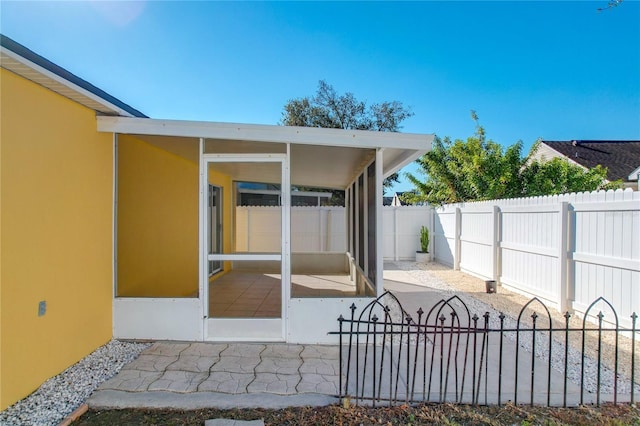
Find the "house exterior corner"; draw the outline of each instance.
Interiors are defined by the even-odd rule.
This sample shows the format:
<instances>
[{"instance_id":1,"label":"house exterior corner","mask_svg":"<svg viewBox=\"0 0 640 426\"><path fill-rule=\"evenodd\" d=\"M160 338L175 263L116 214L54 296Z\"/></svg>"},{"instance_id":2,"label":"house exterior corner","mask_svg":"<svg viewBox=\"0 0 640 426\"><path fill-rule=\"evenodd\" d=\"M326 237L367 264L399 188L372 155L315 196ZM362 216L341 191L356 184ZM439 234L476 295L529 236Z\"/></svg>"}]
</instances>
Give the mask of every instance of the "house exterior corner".
<instances>
[{"instance_id":1,"label":"house exterior corner","mask_svg":"<svg viewBox=\"0 0 640 426\"><path fill-rule=\"evenodd\" d=\"M1 112L0 179L2 202L0 209L1 316L0 327L0 409L4 409L34 391L45 380L59 373L111 339L112 323L112 286L113 152L112 135L96 132L96 112L3 68L1 72Z\"/></svg>"}]
</instances>

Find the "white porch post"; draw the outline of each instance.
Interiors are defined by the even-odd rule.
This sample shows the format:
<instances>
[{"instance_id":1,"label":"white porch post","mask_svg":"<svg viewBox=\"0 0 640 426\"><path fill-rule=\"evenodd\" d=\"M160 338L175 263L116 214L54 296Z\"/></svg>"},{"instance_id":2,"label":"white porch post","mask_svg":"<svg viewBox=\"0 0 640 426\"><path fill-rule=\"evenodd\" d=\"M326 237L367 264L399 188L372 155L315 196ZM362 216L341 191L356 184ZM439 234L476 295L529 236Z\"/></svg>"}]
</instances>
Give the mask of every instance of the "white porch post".
<instances>
[{"instance_id":1,"label":"white porch post","mask_svg":"<svg viewBox=\"0 0 640 426\"><path fill-rule=\"evenodd\" d=\"M208 264L207 257L208 253L207 246L207 242L205 236L205 220L206 214L205 189L208 195L208 175L207 171L208 167L206 162L203 156L204 152L204 138L199 138L199 196L198 198L199 206L198 210L199 214L198 226L199 256L199 275L199 301L203 319L205 319L202 329L202 335L201 340L204 341L207 334L207 324L206 319L208 316L208 303L204 303L208 300L208 281L207 283L208 274L206 269Z\"/></svg>"},{"instance_id":2,"label":"white porch post","mask_svg":"<svg viewBox=\"0 0 640 426\"><path fill-rule=\"evenodd\" d=\"M384 148L380 148L376 150L375 173L375 208L376 222L375 237L376 257L375 261L376 267L376 291L378 296L382 294L384 289L383 268L383 236L383 208L383 154Z\"/></svg>"},{"instance_id":3,"label":"white porch post","mask_svg":"<svg viewBox=\"0 0 640 426\"><path fill-rule=\"evenodd\" d=\"M112 302L117 295L118 278L118 195L118 134L114 132L113 137L113 182L113 187L112 204L113 208L112 215ZM113 315L113 301L112 303L112 317Z\"/></svg>"},{"instance_id":4,"label":"white porch post","mask_svg":"<svg viewBox=\"0 0 640 426\"><path fill-rule=\"evenodd\" d=\"M282 165L281 191L282 195L281 236L281 284L283 291L281 292L282 300L281 304L282 308L282 336L286 342L288 339L288 304L290 300L291 282L291 246L290 242L291 236L290 218L291 212L291 195L290 168L291 148L289 143L287 143L286 155Z\"/></svg>"},{"instance_id":5,"label":"white porch post","mask_svg":"<svg viewBox=\"0 0 640 426\"><path fill-rule=\"evenodd\" d=\"M368 166L362 171L363 181L363 192L362 196L363 202L363 242L362 246L364 263L363 261L362 269L365 277L369 277L369 240L370 236L369 231L369 216L370 212L368 211L369 207L368 193ZM377 283L373 283L376 288L377 293Z\"/></svg>"}]
</instances>

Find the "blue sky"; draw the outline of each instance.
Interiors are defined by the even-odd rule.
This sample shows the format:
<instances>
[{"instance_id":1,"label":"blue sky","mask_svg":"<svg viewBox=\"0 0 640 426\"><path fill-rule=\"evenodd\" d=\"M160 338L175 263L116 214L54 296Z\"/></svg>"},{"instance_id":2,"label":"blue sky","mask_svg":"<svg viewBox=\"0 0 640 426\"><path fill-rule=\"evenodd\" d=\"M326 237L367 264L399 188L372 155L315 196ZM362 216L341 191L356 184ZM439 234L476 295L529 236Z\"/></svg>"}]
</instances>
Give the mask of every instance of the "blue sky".
<instances>
[{"instance_id":1,"label":"blue sky","mask_svg":"<svg viewBox=\"0 0 640 426\"><path fill-rule=\"evenodd\" d=\"M606 0L531 2L456 2L180 2L158 1L136 2L15 2L1 0L1 32L152 117L161 118L275 124L280 120L283 106L290 99L314 94L320 78L332 84L339 93L350 92L368 103L397 100L411 107L415 115L404 123L404 132L430 133L464 139L474 132L469 110L476 110L490 138L506 146L522 139L527 150L538 137L550 140L593 139L640 139L640 2L626 0L617 8L599 13L595 9L606 5ZM396 190L411 189L405 181Z\"/></svg>"}]
</instances>

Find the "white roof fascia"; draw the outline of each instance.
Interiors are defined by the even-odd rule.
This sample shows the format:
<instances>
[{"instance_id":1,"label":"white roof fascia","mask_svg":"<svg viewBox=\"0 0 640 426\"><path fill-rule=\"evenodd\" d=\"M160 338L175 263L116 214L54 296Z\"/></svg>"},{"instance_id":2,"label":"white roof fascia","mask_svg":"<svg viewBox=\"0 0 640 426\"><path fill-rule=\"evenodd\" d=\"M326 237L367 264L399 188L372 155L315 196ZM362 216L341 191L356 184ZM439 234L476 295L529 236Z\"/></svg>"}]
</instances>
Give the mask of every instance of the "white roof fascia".
<instances>
[{"instance_id":1,"label":"white roof fascia","mask_svg":"<svg viewBox=\"0 0 640 426\"><path fill-rule=\"evenodd\" d=\"M413 162L431 150L431 139L429 142L427 149L417 151L409 152L391 162L384 164L383 179L387 177L398 170Z\"/></svg>"},{"instance_id":2,"label":"white roof fascia","mask_svg":"<svg viewBox=\"0 0 640 426\"><path fill-rule=\"evenodd\" d=\"M640 179L640 167L639 167L629 174L628 179L630 181L635 181Z\"/></svg>"},{"instance_id":3,"label":"white roof fascia","mask_svg":"<svg viewBox=\"0 0 640 426\"><path fill-rule=\"evenodd\" d=\"M232 140L279 143L287 143L362 148L388 148L420 150L430 147L434 135L354 130L268 125L172 120L102 116L98 116L98 131L128 134L154 135Z\"/></svg>"},{"instance_id":4,"label":"white roof fascia","mask_svg":"<svg viewBox=\"0 0 640 426\"><path fill-rule=\"evenodd\" d=\"M133 117L133 115L125 110L111 103L89 91L79 86L36 64L10 50L0 46L0 51L5 55L10 57L18 62L51 79L92 100L121 115L128 117Z\"/></svg>"}]
</instances>

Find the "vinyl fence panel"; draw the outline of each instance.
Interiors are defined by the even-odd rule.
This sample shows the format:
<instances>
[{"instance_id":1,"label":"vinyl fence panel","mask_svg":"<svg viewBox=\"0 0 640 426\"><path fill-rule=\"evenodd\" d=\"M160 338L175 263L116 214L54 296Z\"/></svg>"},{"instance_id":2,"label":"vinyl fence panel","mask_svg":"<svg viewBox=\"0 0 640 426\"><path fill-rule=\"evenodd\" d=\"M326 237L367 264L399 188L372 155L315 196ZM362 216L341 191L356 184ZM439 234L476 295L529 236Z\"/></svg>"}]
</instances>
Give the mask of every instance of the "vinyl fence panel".
<instances>
[{"instance_id":1,"label":"vinyl fence panel","mask_svg":"<svg viewBox=\"0 0 640 426\"><path fill-rule=\"evenodd\" d=\"M291 207L291 224L292 252L346 252L346 220L344 207ZM280 208L271 206L236 206L235 225L236 232L235 239L236 250L240 252L271 252L280 250Z\"/></svg>"},{"instance_id":2,"label":"vinyl fence panel","mask_svg":"<svg viewBox=\"0 0 640 426\"><path fill-rule=\"evenodd\" d=\"M434 249L434 259L440 263L454 268L456 247L456 207L445 206L434 211L434 226L432 234Z\"/></svg>"},{"instance_id":3,"label":"vinyl fence panel","mask_svg":"<svg viewBox=\"0 0 640 426\"><path fill-rule=\"evenodd\" d=\"M495 279L493 266L494 260L494 241L495 237L494 220L494 213L493 208L475 209L461 209L460 252L460 270L467 272L485 279L491 280Z\"/></svg>"},{"instance_id":4,"label":"vinyl fence panel","mask_svg":"<svg viewBox=\"0 0 640 426\"><path fill-rule=\"evenodd\" d=\"M571 256L573 264L573 273L576 284L574 296L574 309L578 312L584 312L592 299L602 296L614 305L623 323L628 323L632 312L637 312L640 305L640 210L638 206L639 201L622 192L605 194L604 200L601 196L591 197L582 203L575 203L572 214L575 230L574 250Z\"/></svg>"},{"instance_id":5,"label":"vinyl fence panel","mask_svg":"<svg viewBox=\"0 0 640 426\"><path fill-rule=\"evenodd\" d=\"M493 275L504 287L530 297L537 297L561 311L573 310L580 316L584 314L592 301L602 296L611 303L619 316L620 325L631 326L631 313L640 311L640 191L622 190L584 193L446 205L434 211L435 260L439 262L478 276L489 278ZM613 318L605 313L604 322L613 322ZM609 309L602 303L602 309Z\"/></svg>"}]
</instances>

